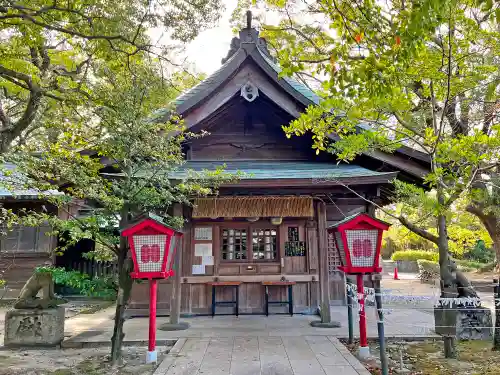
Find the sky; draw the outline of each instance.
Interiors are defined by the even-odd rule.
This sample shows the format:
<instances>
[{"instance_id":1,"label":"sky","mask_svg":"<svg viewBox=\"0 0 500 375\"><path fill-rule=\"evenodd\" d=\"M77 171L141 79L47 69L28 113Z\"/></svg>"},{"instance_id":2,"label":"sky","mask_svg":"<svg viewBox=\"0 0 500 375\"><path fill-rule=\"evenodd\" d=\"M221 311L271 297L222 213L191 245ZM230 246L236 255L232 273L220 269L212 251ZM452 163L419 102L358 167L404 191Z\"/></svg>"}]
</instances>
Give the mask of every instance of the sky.
<instances>
[{"instance_id":1,"label":"sky","mask_svg":"<svg viewBox=\"0 0 500 375\"><path fill-rule=\"evenodd\" d=\"M218 69L221 65L221 59L224 58L229 50L230 43L233 35L229 20L232 12L236 5L236 0L222 0L225 4L226 8L217 26L200 33L197 38L188 45L186 49L186 55L189 61L193 64L196 71L209 74Z\"/></svg>"},{"instance_id":2,"label":"sky","mask_svg":"<svg viewBox=\"0 0 500 375\"><path fill-rule=\"evenodd\" d=\"M221 59L225 57L229 50L231 40L234 36L230 22L231 15L237 4L237 0L222 0L225 6L225 10L222 15L217 25L200 33L197 38L186 47L185 56L192 65L196 72L210 74L217 70L221 65ZM260 15L263 22L270 24L278 23L279 19L277 13L266 11L261 6L260 8L252 7L252 11L254 15ZM254 25L259 25L254 16Z\"/></svg>"}]
</instances>

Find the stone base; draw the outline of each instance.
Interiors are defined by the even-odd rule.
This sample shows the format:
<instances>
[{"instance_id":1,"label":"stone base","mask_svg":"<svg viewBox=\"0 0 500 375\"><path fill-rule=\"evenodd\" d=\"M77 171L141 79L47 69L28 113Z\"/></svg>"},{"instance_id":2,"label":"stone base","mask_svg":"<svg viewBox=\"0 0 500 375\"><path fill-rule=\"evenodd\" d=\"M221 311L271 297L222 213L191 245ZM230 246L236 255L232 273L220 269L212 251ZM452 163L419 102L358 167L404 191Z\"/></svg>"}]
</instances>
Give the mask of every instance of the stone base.
<instances>
[{"instance_id":1,"label":"stone base","mask_svg":"<svg viewBox=\"0 0 500 375\"><path fill-rule=\"evenodd\" d=\"M164 331L175 331L188 329L190 327L189 323L185 322L180 322L176 324L174 324L166 323L159 326L158 329Z\"/></svg>"},{"instance_id":2,"label":"stone base","mask_svg":"<svg viewBox=\"0 0 500 375\"><path fill-rule=\"evenodd\" d=\"M435 322L435 330L437 334L448 336L454 336L460 340L492 340L492 327L493 327L491 310L484 308L475 308L462 308L450 309L434 308Z\"/></svg>"},{"instance_id":3,"label":"stone base","mask_svg":"<svg viewBox=\"0 0 500 375\"><path fill-rule=\"evenodd\" d=\"M63 341L64 337L65 307L57 307L57 308L41 310L29 309L16 309L8 311L5 316L5 329L4 346L9 347L36 346L57 346Z\"/></svg>"},{"instance_id":4,"label":"stone base","mask_svg":"<svg viewBox=\"0 0 500 375\"><path fill-rule=\"evenodd\" d=\"M333 321L329 322L314 321L310 321L310 326L317 328L340 328L341 326L340 322Z\"/></svg>"}]
</instances>

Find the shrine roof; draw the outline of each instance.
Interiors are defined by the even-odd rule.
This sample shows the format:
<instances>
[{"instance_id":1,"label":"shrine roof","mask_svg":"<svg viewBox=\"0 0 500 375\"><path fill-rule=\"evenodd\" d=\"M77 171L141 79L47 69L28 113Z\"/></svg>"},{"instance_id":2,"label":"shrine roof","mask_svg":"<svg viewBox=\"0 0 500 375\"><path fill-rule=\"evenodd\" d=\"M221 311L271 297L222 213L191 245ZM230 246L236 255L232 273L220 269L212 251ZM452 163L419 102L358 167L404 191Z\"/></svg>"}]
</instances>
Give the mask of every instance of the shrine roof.
<instances>
[{"instance_id":1,"label":"shrine roof","mask_svg":"<svg viewBox=\"0 0 500 375\"><path fill-rule=\"evenodd\" d=\"M282 69L275 61L268 51L265 40L259 37L258 31L254 28L246 28L241 30L239 38L235 37L230 45L232 47L220 68L195 86L183 93L174 100L175 110L178 114L184 114L204 100L234 74L245 62L250 60L257 64L268 76L296 100L306 107L320 102L320 98L313 91L303 84L291 77L285 76L280 76ZM156 116L168 115L169 109L157 111Z\"/></svg>"},{"instance_id":2,"label":"shrine roof","mask_svg":"<svg viewBox=\"0 0 500 375\"><path fill-rule=\"evenodd\" d=\"M334 182L338 179L352 179L366 177L381 177L387 181L396 177L397 173L391 172L380 172L374 171L355 165L311 162L293 161L249 161L241 160L228 162L218 161L188 161L179 169L170 173L169 177L173 179L184 179L189 177L190 171L199 172L214 170L218 167L225 166L224 173L234 174L241 173L241 180L265 180L288 179L311 179L312 183Z\"/></svg>"}]
</instances>

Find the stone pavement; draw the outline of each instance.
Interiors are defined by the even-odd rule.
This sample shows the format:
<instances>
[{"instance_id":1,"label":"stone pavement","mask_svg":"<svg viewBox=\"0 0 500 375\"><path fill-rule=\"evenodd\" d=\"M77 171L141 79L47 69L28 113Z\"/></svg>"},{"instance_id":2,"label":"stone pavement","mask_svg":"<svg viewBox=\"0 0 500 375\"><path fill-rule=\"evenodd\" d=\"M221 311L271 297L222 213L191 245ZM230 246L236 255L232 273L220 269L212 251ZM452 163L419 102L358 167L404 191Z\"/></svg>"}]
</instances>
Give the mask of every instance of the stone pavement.
<instances>
[{"instance_id":1,"label":"stone pavement","mask_svg":"<svg viewBox=\"0 0 500 375\"><path fill-rule=\"evenodd\" d=\"M254 337L246 337L231 337L207 338L194 338L180 339L166 358L155 371L154 375L323 375L370 375L364 367L336 338L331 336L275 337L262 336Z\"/></svg>"},{"instance_id":2,"label":"stone pavement","mask_svg":"<svg viewBox=\"0 0 500 375\"><path fill-rule=\"evenodd\" d=\"M296 315L292 317L285 315L272 315L268 317L260 315L220 316L213 318L209 316L200 316L181 320L190 323L190 328L182 331L165 331L157 330L157 340L174 340L180 338L254 337L274 337L327 336L348 337L347 316L347 308L343 306L332 307L332 319L341 322L341 328L313 328L308 324L314 320L319 320L318 316ZM438 337L433 332L434 320L433 315L412 309L395 306L391 313L385 316L385 332L387 338L395 337L399 338L410 337ZM113 319L96 319L102 323L90 327L79 335L73 337L64 342L68 345L108 343L112 335ZM147 342L148 336L148 318L131 318L124 323L125 342ZM374 307L366 307L368 337L377 338L376 313ZM355 336L359 336L359 330L356 312L354 315L354 330ZM168 322L168 317L158 317L157 322L158 327Z\"/></svg>"}]
</instances>

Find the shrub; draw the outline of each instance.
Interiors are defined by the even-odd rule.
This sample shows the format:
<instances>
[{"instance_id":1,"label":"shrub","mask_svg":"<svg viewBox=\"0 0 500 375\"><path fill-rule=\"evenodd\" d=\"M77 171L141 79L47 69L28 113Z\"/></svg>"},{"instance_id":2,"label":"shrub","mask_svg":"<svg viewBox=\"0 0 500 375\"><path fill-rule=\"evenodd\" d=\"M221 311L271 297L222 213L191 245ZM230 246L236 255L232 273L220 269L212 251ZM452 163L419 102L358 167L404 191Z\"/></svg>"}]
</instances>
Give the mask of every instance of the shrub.
<instances>
[{"instance_id":1,"label":"shrub","mask_svg":"<svg viewBox=\"0 0 500 375\"><path fill-rule=\"evenodd\" d=\"M73 270L68 271L61 267L45 266L35 268L35 272L44 273L51 273L55 285L63 285L77 290L84 295L91 297L99 297L112 300L116 298L117 287L116 280L111 276L91 278L88 274Z\"/></svg>"},{"instance_id":2,"label":"shrub","mask_svg":"<svg viewBox=\"0 0 500 375\"><path fill-rule=\"evenodd\" d=\"M494 271L494 270L496 266L496 262L492 262L485 264L480 268L477 270L480 272L490 272Z\"/></svg>"},{"instance_id":3,"label":"shrub","mask_svg":"<svg viewBox=\"0 0 500 375\"><path fill-rule=\"evenodd\" d=\"M391 258L394 261L413 261L424 260L433 261L437 262L439 257L438 253L429 251L419 250L409 250L407 251L398 251L394 252Z\"/></svg>"},{"instance_id":4,"label":"shrub","mask_svg":"<svg viewBox=\"0 0 500 375\"><path fill-rule=\"evenodd\" d=\"M465 258L469 259L483 263L489 263L495 259L495 253L493 249L487 247L483 240L478 240L475 246L469 251L464 254Z\"/></svg>"},{"instance_id":5,"label":"shrub","mask_svg":"<svg viewBox=\"0 0 500 375\"><path fill-rule=\"evenodd\" d=\"M419 259L417 262L419 269L419 279L423 282L432 282L439 278L440 273L439 264L435 261L427 260L423 259Z\"/></svg>"},{"instance_id":6,"label":"shrub","mask_svg":"<svg viewBox=\"0 0 500 375\"><path fill-rule=\"evenodd\" d=\"M486 265L486 263L474 261L466 260L454 259L455 263L463 270L467 269L471 270L476 269L480 269Z\"/></svg>"}]
</instances>

